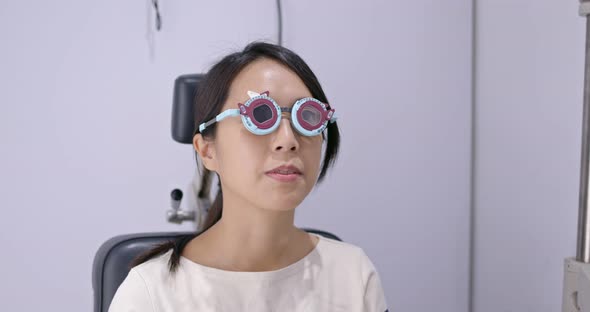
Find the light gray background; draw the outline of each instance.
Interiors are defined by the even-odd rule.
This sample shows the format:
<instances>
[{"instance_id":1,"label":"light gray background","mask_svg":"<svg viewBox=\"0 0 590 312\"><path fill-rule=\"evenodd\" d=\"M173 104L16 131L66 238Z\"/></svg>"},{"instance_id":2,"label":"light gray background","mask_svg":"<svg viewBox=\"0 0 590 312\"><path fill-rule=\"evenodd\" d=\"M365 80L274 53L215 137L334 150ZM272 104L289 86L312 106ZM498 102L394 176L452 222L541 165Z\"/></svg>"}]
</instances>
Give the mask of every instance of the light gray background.
<instances>
[{"instance_id":1,"label":"light gray background","mask_svg":"<svg viewBox=\"0 0 590 312\"><path fill-rule=\"evenodd\" d=\"M284 44L299 53L314 69L341 118L343 141L339 161L327 180L298 208L296 224L329 230L364 248L379 269L392 311L468 311L471 177L474 172L475 234L475 311L557 311L561 300L562 259L574 254L580 136L583 51L583 20L576 15L577 1L479 1L476 10L476 110L472 111L472 5L470 0L424 1L338 1L284 0ZM4 311L36 311L40 310L83 311L92 309L91 266L94 252L107 238L124 233L191 229L191 225L175 226L164 221L170 189L188 184L195 167L191 147L178 144L169 137L173 80L180 74L202 72L223 55L241 48L251 40L276 38L275 1L160 1L164 30L153 33L151 49L146 37L154 21L148 18L148 1L3 1L0 11L0 198L4 210L0 222L0 301ZM475 116L475 146L472 154L472 112Z\"/></svg>"},{"instance_id":2,"label":"light gray background","mask_svg":"<svg viewBox=\"0 0 590 312\"><path fill-rule=\"evenodd\" d=\"M474 197L476 211L474 307L476 312L521 311L561 311L564 258L575 256L581 135L585 24L585 20L577 15L578 1L477 0L476 112L474 124L476 128Z\"/></svg>"}]
</instances>

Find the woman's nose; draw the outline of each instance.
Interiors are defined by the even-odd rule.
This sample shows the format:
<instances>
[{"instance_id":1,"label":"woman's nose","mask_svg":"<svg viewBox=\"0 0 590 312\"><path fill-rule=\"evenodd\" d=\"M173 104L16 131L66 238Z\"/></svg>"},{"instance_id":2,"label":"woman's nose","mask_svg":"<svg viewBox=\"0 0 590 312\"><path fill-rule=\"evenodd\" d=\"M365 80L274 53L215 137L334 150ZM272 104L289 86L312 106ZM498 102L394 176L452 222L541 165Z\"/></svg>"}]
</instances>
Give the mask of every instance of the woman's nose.
<instances>
[{"instance_id":1,"label":"woman's nose","mask_svg":"<svg viewBox=\"0 0 590 312\"><path fill-rule=\"evenodd\" d=\"M273 143L273 151L297 151L299 148L299 143L297 139L296 135L289 119L283 117L278 128L276 129L275 139Z\"/></svg>"}]
</instances>

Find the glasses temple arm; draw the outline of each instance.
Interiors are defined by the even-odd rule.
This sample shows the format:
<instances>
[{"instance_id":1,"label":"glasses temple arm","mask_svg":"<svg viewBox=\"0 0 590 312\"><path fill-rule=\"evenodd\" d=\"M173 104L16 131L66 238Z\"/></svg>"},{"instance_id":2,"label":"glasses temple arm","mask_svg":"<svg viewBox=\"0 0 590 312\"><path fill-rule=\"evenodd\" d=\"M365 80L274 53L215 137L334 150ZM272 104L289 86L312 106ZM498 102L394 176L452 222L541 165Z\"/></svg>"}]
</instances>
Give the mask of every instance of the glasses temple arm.
<instances>
[{"instance_id":1,"label":"glasses temple arm","mask_svg":"<svg viewBox=\"0 0 590 312\"><path fill-rule=\"evenodd\" d=\"M210 126L216 122L222 121L224 119L228 117L241 115L240 114L240 110L238 109L229 109L217 115L215 118L203 123L199 126L199 132L201 132L206 128Z\"/></svg>"}]
</instances>

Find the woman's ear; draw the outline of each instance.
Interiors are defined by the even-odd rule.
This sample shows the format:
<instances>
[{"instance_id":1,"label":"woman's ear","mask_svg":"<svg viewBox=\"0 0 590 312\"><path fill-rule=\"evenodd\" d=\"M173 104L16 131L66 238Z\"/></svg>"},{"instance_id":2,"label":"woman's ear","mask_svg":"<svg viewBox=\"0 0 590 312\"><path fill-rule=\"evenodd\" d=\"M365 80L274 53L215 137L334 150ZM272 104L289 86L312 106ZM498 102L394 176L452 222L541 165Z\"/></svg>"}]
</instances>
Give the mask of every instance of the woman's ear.
<instances>
[{"instance_id":1,"label":"woman's ear","mask_svg":"<svg viewBox=\"0 0 590 312\"><path fill-rule=\"evenodd\" d=\"M195 150L199 155L202 160L203 164L205 168L211 171L217 171L217 163L215 147L214 142L211 140L206 139L198 132L193 138L193 146Z\"/></svg>"}]
</instances>

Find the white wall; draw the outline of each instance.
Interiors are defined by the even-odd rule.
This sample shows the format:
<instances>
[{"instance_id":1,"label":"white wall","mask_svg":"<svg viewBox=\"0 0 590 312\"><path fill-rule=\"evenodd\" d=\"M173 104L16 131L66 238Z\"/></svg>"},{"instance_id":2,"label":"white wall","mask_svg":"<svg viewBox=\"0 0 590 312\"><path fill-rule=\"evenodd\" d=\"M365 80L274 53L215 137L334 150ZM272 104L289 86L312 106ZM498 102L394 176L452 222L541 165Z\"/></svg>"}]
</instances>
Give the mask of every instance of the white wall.
<instances>
[{"instance_id":1,"label":"white wall","mask_svg":"<svg viewBox=\"0 0 590 312\"><path fill-rule=\"evenodd\" d=\"M564 258L575 256L580 157L585 20L577 15L578 1L479 0L477 6L476 123L476 163L475 170L476 244L474 312L517 311L553 312L561 309Z\"/></svg>"},{"instance_id":2,"label":"white wall","mask_svg":"<svg viewBox=\"0 0 590 312\"><path fill-rule=\"evenodd\" d=\"M0 222L0 300L4 311L34 311L56 309L68 312L92 309L91 262L97 247L111 236L132 232L190 229L190 224L180 227L164 223L170 189L187 184L194 169L192 149L171 141L169 128L173 79L180 74L204 71L222 55L239 48L253 39L273 39L276 35L274 1L160 1L164 29L155 35L155 55L151 59L146 39L148 1L16 1L3 3L0 12L0 143L0 188L3 212ZM343 141L339 162L327 180L299 207L297 224L329 230L364 248L379 268L392 311L443 311L456 312L467 311L470 129L470 0L397 2L391 1L284 1L284 42L311 64L341 118Z\"/></svg>"}]
</instances>

